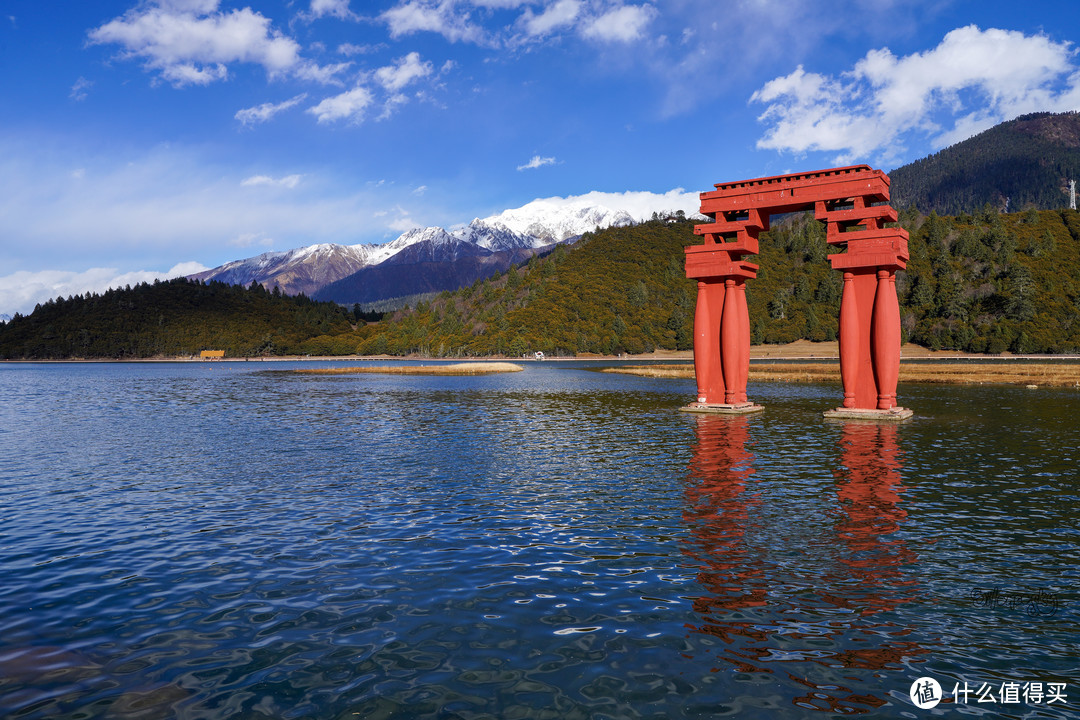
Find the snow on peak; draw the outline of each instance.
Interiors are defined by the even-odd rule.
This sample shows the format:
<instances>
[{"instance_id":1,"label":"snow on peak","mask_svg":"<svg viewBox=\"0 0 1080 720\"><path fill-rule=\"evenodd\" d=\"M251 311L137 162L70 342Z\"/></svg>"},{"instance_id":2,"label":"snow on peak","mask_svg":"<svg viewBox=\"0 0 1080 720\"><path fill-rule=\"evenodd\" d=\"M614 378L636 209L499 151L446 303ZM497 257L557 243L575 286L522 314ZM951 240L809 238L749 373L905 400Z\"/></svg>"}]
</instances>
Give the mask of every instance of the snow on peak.
<instances>
[{"instance_id":1,"label":"snow on peak","mask_svg":"<svg viewBox=\"0 0 1080 720\"><path fill-rule=\"evenodd\" d=\"M500 226L516 233L544 238L549 242L560 242L596 229L598 227L624 226L649 219L655 211L660 213L683 210L689 214L696 213L700 201L697 193L685 193L681 188L664 194L641 192L613 193L591 192L581 196L541 198L515 209L509 209L483 220L488 226Z\"/></svg>"},{"instance_id":2,"label":"snow on peak","mask_svg":"<svg viewBox=\"0 0 1080 720\"><path fill-rule=\"evenodd\" d=\"M407 248L421 244L413 256L452 258L478 247L493 252L509 250L534 249L558 242L563 242L599 228L628 225L647 220L655 213L667 213L682 210L689 216L696 215L700 196L677 189L664 194L641 192L612 193L592 192L577 196L540 198L521 206L447 230L440 227L413 228L386 244L341 245L322 243L280 252L269 252L192 275L201 279L215 278L245 284L296 273L300 267L313 266L332 268L335 275L380 264Z\"/></svg>"},{"instance_id":3,"label":"snow on peak","mask_svg":"<svg viewBox=\"0 0 1080 720\"><path fill-rule=\"evenodd\" d=\"M550 241L533 235L516 232L497 222L493 223L477 218L467 226L455 229L453 234L462 240L486 249L494 251L523 248L533 248L548 244Z\"/></svg>"},{"instance_id":4,"label":"snow on peak","mask_svg":"<svg viewBox=\"0 0 1080 720\"><path fill-rule=\"evenodd\" d=\"M522 248L536 248L570 239L599 228L628 225L647 220L655 213L666 213L682 210L688 215L696 214L700 200L698 193L686 193L681 188L662 194L643 192L609 193L593 192L578 196L542 198L486 218L477 218L467 225L454 227L449 231L437 227L417 228L403 234L385 246L386 252L377 254L384 259L415 243L428 242L438 245L457 239L492 251ZM382 261L374 258L372 264Z\"/></svg>"},{"instance_id":5,"label":"snow on peak","mask_svg":"<svg viewBox=\"0 0 1080 720\"><path fill-rule=\"evenodd\" d=\"M453 242L454 238L445 230L441 227L433 226L434 227L416 228L407 231L394 240L385 244L373 253L370 264L378 264L406 248L419 243L427 243L438 246Z\"/></svg>"}]
</instances>

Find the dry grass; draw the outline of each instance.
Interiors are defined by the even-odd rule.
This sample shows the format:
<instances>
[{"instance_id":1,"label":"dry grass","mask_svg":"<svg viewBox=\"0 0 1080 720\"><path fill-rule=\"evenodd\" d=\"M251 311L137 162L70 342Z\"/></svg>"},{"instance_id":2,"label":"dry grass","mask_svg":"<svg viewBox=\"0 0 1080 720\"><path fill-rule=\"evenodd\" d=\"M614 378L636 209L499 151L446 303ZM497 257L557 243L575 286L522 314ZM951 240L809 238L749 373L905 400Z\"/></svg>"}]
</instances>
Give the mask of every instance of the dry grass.
<instances>
[{"instance_id":1,"label":"dry grass","mask_svg":"<svg viewBox=\"0 0 1080 720\"><path fill-rule=\"evenodd\" d=\"M523 371L522 367L513 363L501 362L474 362L445 365L421 365L365 367L319 368L305 368L293 370L297 373L325 375L360 374L434 375L472 375Z\"/></svg>"},{"instance_id":2,"label":"dry grass","mask_svg":"<svg viewBox=\"0 0 1080 720\"><path fill-rule=\"evenodd\" d=\"M1070 387L1080 386L1080 364L1033 363L907 363L901 362L899 382L958 384L1007 384ZM751 381L840 382L839 363L771 364L751 363L748 376ZM694 365L652 365L605 368L604 372L624 373L651 377L694 378Z\"/></svg>"}]
</instances>

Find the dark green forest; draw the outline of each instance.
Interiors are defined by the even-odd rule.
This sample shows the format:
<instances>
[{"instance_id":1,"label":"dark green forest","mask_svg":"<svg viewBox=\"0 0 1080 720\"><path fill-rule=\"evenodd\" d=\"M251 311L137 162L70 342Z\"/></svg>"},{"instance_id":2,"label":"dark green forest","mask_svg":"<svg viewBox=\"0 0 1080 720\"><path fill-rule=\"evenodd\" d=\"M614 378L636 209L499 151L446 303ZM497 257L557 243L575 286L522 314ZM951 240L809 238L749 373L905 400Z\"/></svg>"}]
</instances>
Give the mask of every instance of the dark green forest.
<instances>
[{"instance_id":1,"label":"dark green forest","mask_svg":"<svg viewBox=\"0 0 1080 720\"><path fill-rule=\"evenodd\" d=\"M205 349L222 349L231 357L270 356L300 352L302 342L316 335L349 333L351 315L333 303L317 303L303 296L284 296L279 291L269 292L260 286L243 287L217 282L204 283L180 278L174 280L53 300L40 305L27 317L16 315L9 323L0 326L0 359L106 358L139 358L194 355Z\"/></svg>"},{"instance_id":2,"label":"dark green forest","mask_svg":"<svg viewBox=\"0 0 1080 720\"><path fill-rule=\"evenodd\" d=\"M516 356L537 350L554 355L637 353L692 347L696 284L684 277L684 246L697 242L692 221L656 219L639 225L601 230L496 277L436 297L373 322L333 304L268 292L261 288L178 280L50 302L0 328L0 358L130 358L197 354L202 349L224 349L229 356L383 354L439 357ZM951 217L902 211L900 222L910 232L908 269L898 274L903 339L932 348L994 353L1074 353L1080 350L1080 212L1049 210L1002 214L988 204L980 212ZM823 226L807 213L774 219L773 229L761 235L758 278L747 283L753 343L835 340L841 288L840 274L829 267Z\"/></svg>"},{"instance_id":3,"label":"dark green forest","mask_svg":"<svg viewBox=\"0 0 1080 720\"><path fill-rule=\"evenodd\" d=\"M976 212L988 203L1000 211L1023 211L1033 207L1037 209L1059 209L1069 206L1068 180L1080 180L1080 113L1035 113L1003 123L927 157L890 171L892 205L899 209L915 207L924 212L935 211L942 216Z\"/></svg>"}]
</instances>

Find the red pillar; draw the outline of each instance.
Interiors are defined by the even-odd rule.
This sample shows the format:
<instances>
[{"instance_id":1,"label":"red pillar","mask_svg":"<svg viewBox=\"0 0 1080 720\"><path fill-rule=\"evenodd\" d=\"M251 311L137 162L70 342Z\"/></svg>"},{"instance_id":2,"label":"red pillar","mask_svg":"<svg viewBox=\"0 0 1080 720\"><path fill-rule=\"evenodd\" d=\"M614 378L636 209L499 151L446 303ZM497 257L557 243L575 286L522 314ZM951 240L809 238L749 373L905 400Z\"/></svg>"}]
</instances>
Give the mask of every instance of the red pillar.
<instances>
[{"instance_id":1,"label":"red pillar","mask_svg":"<svg viewBox=\"0 0 1080 720\"><path fill-rule=\"evenodd\" d=\"M880 268L877 273L877 286L874 305L873 360L878 392L877 409L888 410L896 406L896 392L901 345L900 340L900 319L898 301L895 289L895 272Z\"/></svg>"},{"instance_id":2,"label":"red pillar","mask_svg":"<svg viewBox=\"0 0 1080 720\"><path fill-rule=\"evenodd\" d=\"M745 290L745 280L738 282L736 289L736 297L740 336L739 341L740 355L738 359L738 375L736 383L734 402L739 403L748 403L746 388L747 388L751 339L749 318Z\"/></svg>"},{"instance_id":3,"label":"red pillar","mask_svg":"<svg viewBox=\"0 0 1080 720\"><path fill-rule=\"evenodd\" d=\"M722 398L725 392L720 353L720 321L723 304L723 286L699 280L695 315L694 360L699 403L710 402L709 398Z\"/></svg>"},{"instance_id":4,"label":"red pillar","mask_svg":"<svg viewBox=\"0 0 1080 720\"><path fill-rule=\"evenodd\" d=\"M899 228L885 228L836 233L830 228L830 244L847 246L847 252L828 256L833 268L845 273L840 315L840 364L844 395L842 406L825 414L830 417L856 417L894 419L910 416L911 411L897 406L896 393L901 350L899 305L895 289L895 272L905 267L907 258L907 232Z\"/></svg>"},{"instance_id":5,"label":"red pillar","mask_svg":"<svg viewBox=\"0 0 1080 720\"><path fill-rule=\"evenodd\" d=\"M742 356L740 345L741 340L740 323L738 312L735 286L736 282L734 278L728 277L724 283L724 309L721 325L721 358L723 370L725 387L724 404L734 404L739 377L739 362Z\"/></svg>"},{"instance_id":6,"label":"red pillar","mask_svg":"<svg viewBox=\"0 0 1080 720\"><path fill-rule=\"evenodd\" d=\"M856 404L856 387L858 376L858 357L859 329L858 302L856 298L854 274L846 271L843 276L843 284L839 320L839 341L840 367L844 398L842 404L846 408L854 408Z\"/></svg>"},{"instance_id":7,"label":"red pillar","mask_svg":"<svg viewBox=\"0 0 1080 720\"><path fill-rule=\"evenodd\" d=\"M746 395L750 342L749 320L745 297L745 279L756 277L757 265L741 260L744 255L757 253L757 239L743 229L734 241L726 242L717 234L708 234L704 245L685 247L687 278L698 279L698 296L695 314L694 357L697 386L697 401L684 409L691 411L731 413L757 412L763 408L748 401Z\"/></svg>"}]
</instances>

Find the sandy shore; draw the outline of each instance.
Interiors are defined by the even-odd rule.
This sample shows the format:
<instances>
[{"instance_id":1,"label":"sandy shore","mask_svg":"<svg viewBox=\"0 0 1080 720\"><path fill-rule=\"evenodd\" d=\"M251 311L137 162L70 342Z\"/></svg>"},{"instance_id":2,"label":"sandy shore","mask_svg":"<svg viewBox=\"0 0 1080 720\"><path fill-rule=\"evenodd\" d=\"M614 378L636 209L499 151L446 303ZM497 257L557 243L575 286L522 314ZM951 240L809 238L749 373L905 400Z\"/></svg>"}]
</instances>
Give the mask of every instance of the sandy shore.
<instances>
[{"instance_id":1,"label":"sandy shore","mask_svg":"<svg viewBox=\"0 0 1080 720\"><path fill-rule=\"evenodd\" d=\"M505 362L471 362L465 363L434 365L383 366L379 367L372 366L331 368L301 368L293 371L302 374L332 375L347 374L386 374L409 375L470 375L513 372L519 372L523 370L522 366Z\"/></svg>"}]
</instances>

